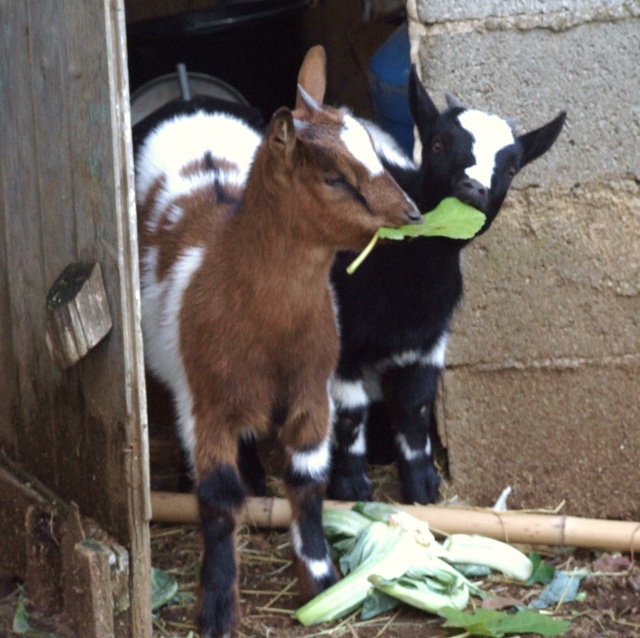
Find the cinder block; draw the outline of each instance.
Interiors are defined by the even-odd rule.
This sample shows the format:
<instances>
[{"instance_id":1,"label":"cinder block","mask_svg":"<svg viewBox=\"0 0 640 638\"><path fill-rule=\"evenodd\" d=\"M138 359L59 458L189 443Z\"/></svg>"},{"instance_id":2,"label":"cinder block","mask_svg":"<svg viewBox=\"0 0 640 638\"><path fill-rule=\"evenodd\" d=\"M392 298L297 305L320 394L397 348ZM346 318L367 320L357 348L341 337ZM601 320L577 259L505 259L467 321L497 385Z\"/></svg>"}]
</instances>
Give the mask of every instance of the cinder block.
<instances>
[{"instance_id":1,"label":"cinder block","mask_svg":"<svg viewBox=\"0 0 640 638\"><path fill-rule=\"evenodd\" d=\"M514 0L453 3L442 0L409 0L413 60L419 63L427 90L441 107L444 92L455 93L466 105L518 119L517 133L543 125L562 110L568 111L567 123L553 149L518 175L505 206L488 234L476 240L464 253L465 297L454 322L438 409L438 425L446 440L454 488L460 497L490 506L507 485L514 487L510 507L553 508L565 499L567 514L640 520L637 486L640 478L640 276L640 105L633 87L640 86L640 13L636 4L618 0Z\"/></svg>"},{"instance_id":2,"label":"cinder block","mask_svg":"<svg viewBox=\"0 0 640 638\"><path fill-rule=\"evenodd\" d=\"M508 504L513 508L554 508L565 500L564 513L572 515L640 520L640 504L637 487L640 481L640 393L637 386L640 373L640 356L633 356L614 363L586 365L570 368L553 367L541 369L501 369L486 371L467 367L446 370L444 381L443 403L450 465L454 489L459 496L480 505L490 506L505 487L512 486L513 492Z\"/></svg>"},{"instance_id":3,"label":"cinder block","mask_svg":"<svg viewBox=\"0 0 640 638\"><path fill-rule=\"evenodd\" d=\"M640 353L640 188L636 182L626 182L549 189L531 189L510 192L506 204L489 232L472 243L463 253L465 295L456 315L447 353L448 365L497 364L524 365L560 360L592 360Z\"/></svg>"},{"instance_id":4,"label":"cinder block","mask_svg":"<svg viewBox=\"0 0 640 638\"><path fill-rule=\"evenodd\" d=\"M562 20L579 19L585 20L596 15L601 17L605 11L607 15L618 15L628 10L628 3L623 0L611 0L605 3L600 0L502 0L498 3L493 0L474 0L474 2L465 2L453 3L448 0L416 0L417 12L420 20L426 24L465 20L518 18L521 20L525 17L543 23L552 20L557 23Z\"/></svg>"},{"instance_id":5,"label":"cinder block","mask_svg":"<svg viewBox=\"0 0 640 638\"><path fill-rule=\"evenodd\" d=\"M629 16L625 19L589 22L558 33L551 28L521 29L516 25L498 24L493 31L484 22L481 26L452 23L449 28L429 27L417 45L424 83L431 94L442 105L445 90L455 94L467 105L517 119L519 133L545 124L562 109L568 112L567 125L553 149L518 176L517 186L562 184L568 186L598 179L640 177L640 103L632 87L640 87L640 17Z\"/></svg>"}]
</instances>

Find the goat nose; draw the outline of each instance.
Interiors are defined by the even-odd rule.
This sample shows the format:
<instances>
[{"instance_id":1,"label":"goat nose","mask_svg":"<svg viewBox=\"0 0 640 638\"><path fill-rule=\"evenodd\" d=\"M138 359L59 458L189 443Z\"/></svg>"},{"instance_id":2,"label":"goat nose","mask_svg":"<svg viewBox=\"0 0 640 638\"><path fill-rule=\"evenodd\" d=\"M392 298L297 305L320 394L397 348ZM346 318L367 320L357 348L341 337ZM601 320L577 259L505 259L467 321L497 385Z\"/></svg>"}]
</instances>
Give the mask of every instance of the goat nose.
<instances>
[{"instance_id":1,"label":"goat nose","mask_svg":"<svg viewBox=\"0 0 640 638\"><path fill-rule=\"evenodd\" d=\"M412 224L422 224L424 220L422 215L419 210L415 204L411 199L407 198L407 202L409 206L405 212L405 214Z\"/></svg>"},{"instance_id":2,"label":"goat nose","mask_svg":"<svg viewBox=\"0 0 640 638\"><path fill-rule=\"evenodd\" d=\"M484 211L488 200L488 189L477 180L470 178L464 178L456 184L453 195L463 202L479 210Z\"/></svg>"}]
</instances>

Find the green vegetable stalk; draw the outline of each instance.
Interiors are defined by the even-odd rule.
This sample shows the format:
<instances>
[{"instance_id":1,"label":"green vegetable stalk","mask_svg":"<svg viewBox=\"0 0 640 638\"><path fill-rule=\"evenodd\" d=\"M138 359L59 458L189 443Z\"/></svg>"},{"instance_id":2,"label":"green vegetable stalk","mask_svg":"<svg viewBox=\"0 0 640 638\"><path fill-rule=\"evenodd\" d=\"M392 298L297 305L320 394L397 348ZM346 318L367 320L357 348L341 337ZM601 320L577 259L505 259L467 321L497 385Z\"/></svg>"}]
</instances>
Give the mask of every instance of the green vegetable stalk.
<instances>
[{"instance_id":1,"label":"green vegetable stalk","mask_svg":"<svg viewBox=\"0 0 640 638\"><path fill-rule=\"evenodd\" d=\"M361 606L371 586L368 579L372 574L390 579L403 575L413 562L416 550L416 544L412 537L400 529L389 526L383 523L373 522L361 535L362 546L356 550L362 557L362 562L343 579L317 596L311 601L296 611L295 616L305 626L321 622L328 622L347 614Z\"/></svg>"},{"instance_id":2,"label":"green vegetable stalk","mask_svg":"<svg viewBox=\"0 0 640 638\"><path fill-rule=\"evenodd\" d=\"M522 552L505 543L477 535L453 534L440 544L425 523L387 503L356 503L352 510L326 510L323 514L323 526L335 552L339 557L339 564L344 578L298 610L295 617L304 625L334 620L362 606L368 618L391 607L395 599L431 613L439 613L443 608L461 610L466 607L470 594L482 597L487 595L450 563L484 565L524 582L531 576L533 564Z\"/></svg>"}]
</instances>

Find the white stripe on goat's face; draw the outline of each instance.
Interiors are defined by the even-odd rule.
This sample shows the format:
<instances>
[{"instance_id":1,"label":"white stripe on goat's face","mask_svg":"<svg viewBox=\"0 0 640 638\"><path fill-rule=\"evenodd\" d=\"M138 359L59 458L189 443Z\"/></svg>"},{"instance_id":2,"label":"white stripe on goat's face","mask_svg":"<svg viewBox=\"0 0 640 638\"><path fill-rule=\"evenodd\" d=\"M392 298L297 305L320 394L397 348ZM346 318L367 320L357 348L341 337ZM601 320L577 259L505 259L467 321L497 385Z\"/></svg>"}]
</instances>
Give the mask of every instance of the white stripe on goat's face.
<instances>
[{"instance_id":1,"label":"white stripe on goat's face","mask_svg":"<svg viewBox=\"0 0 640 638\"><path fill-rule=\"evenodd\" d=\"M374 177L382 174L384 170L379 158L376 153L370 136L364 127L353 117L347 114L343 114L343 123L340 138L350 153L359 161L363 164L371 176Z\"/></svg>"},{"instance_id":2,"label":"white stripe on goat's face","mask_svg":"<svg viewBox=\"0 0 640 638\"><path fill-rule=\"evenodd\" d=\"M507 122L498 116L475 110L464 110L458 117L461 126L469 132L474 140L472 150L476 163L465 170L467 176L478 181L487 188L491 187L492 176L494 171L496 154L503 148L514 143L515 139L512 129Z\"/></svg>"},{"instance_id":3,"label":"white stripe on goat's face","mask_svg":"<svg viewBox=\"0 0 640 638\"><path fill-rule=\"evenodd\" d=\"M415 170L416 166L412 159L409 157L392 136L372 121L362 118L356 118L359 123L366 129L370 136L376 153L380 159L384 160L387 164L407 170ZM350 110L346 107L340 107L340 111L345 115L353 117Z\"/></svg>"}]
</instances>

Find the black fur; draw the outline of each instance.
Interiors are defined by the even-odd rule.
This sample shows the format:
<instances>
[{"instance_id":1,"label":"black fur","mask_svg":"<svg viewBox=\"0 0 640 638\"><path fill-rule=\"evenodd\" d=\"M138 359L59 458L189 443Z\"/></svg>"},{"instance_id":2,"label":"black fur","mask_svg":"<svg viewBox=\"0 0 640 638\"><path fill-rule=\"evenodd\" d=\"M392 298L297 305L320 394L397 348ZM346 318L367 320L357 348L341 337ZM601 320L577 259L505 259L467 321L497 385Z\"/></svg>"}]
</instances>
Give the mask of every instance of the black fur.
<instances>
[{"instance_id":1,"label":"black fur","mask_svg":"<svg viewBox=\"0 0 640 638\"><path fill-rule=\"evenodd\" d=\"M380 382L388 410L375 412L390 417L383 429L385 437L372 443L384 449L392 448L391 433L404 435L414 451L425 448L441 366L410 363L410 369L389 362L391 357L409 351L427 355L448 331L451 319L464 290L459 255L468 242L434 237L379 245L353 275L346 274L346 266L356 257L354 253L339 253L332 272L332 279L338 302L341 331L341 355L336 378L345 381L358 381L367 369L382 368ZM564 112L541 128L516 138L515 143L498 152L490 190L465 176L465 169L475 164L471 134L459 125L458 116L466 110L456 105L440 114L412 68L409 90L410 108L422 142L422 162L418 170L400 169L384 161L386 167L423 212L431 211L444 197L455 196L484 212L487 219L481 232L487 231L499 211L515 174L550 148L559 134L565 119ZM363 418L354 418L353 411L340 407L337 397L336 443L329 495L337 499L370 498L363 459L347 453L346 448L353 439L347 430L367 422L366 405ZM410 461L397 454L404 502L428 503L437 500L439 479L430 452Z\"/></svg>"},{"instance_id":2,"label":"black fur","mask_svg":"<svg viewBox=\"0 0 640 638\"><path fill-rule=\"evenodd\" d=\"M321 489L315 488L310 490L300 502L300 507L298 517L298 522L301 540L302 540L302 552L306 558L322 560L326 558L328 554L327 544L322 529L322 516L321 518L323 494Z\"/></svg>"},{"instance_id":3,"label":"black fur","mask_svg":"<svg viewBox=\"0 0 640 638\"><path fill-rule=\"evenodd\" d=\"M198 488L198 497L204 540L205 551L200 572L200 586L202 590L201 605L198 615L199 626L204 636L218 636L230 631L237 621L236 581L237 577L234 540L235 514L244 503L245 491L235 469L228 465L221 465L213 470L208 476L203 478Z\"/></svg>"}]
</instances>

